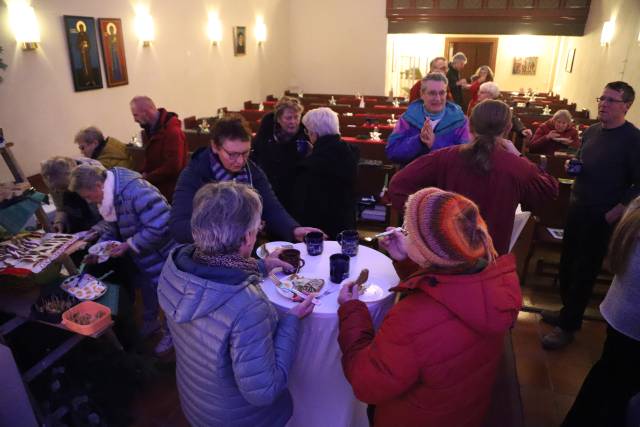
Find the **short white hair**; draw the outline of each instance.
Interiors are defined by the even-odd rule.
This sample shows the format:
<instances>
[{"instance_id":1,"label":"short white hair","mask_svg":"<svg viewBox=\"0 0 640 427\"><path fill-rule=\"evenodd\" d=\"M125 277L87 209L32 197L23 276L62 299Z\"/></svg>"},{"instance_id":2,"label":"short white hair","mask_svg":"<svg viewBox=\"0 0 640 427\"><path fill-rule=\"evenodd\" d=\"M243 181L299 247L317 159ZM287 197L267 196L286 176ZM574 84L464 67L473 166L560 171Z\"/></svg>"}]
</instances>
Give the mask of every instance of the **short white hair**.
<instances>
[{"instance_id":1,"label":"short white hair","mask_svg":"<svg viewBox=\"0 0 640 427\"><path fill-rule=\"evenodd\" d=\"M458 52L452 57L452 61L458 61L466 63L467 62L467 58L465 54L462 52Z\"/></svg>"},{"instance_id":2,"label":"short white hair","mask_svg":"<svg viewBox=\"0 0 640 427\"><path fill-rule=\"evenodd\" d=\"M340 134L339 127L339 121L337 113L327 107L321 107L319 108L313 109L307 112L302 119L303 125L311 132L315 133L320 137L328 135L333 135Z\"/></svg>"},{"instance_id":3,"label":"short white hair","mask_svg":"<svg viewBox=\"0 0 640 427\"><path fill-rule=\"evenodd\" d=\"M193 201L193 211L190 223L195 246L205 253L215 255L236 254L244 242L245 234L259 227L262 213L262 203L260 197L256 191L247 185L230 181L208 183L197 191Z\"/></svg>"},{"instance_id":4,"label":"short white hair","mask_svg":"<svg viewBox=\"0 0 640 427\"><path fill-rule=\"evenodd\" d=\"M491 81L492 82L486 82L482 83L479 87L479 91L485 91L489 93L492 99L497 99L499 98L501 93L499 87L496 83Z\"/></svg>"}]
</instances>

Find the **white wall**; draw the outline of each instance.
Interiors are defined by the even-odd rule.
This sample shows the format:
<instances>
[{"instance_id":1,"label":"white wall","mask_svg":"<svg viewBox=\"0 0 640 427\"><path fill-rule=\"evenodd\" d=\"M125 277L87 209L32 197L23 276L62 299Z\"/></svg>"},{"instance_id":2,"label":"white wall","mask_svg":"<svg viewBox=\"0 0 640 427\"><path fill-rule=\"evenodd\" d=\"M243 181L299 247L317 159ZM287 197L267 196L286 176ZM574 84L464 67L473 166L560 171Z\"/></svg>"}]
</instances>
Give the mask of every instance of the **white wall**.
<instances>
[{"instance_id":1,"label":"white wall","mask_svg":"<svg viewBox=\"0 0 640 427\"><path fill-rule=\"evenodd\" d=\"M596 97L600 96L602 89L609 81L624 80L636 90L636 101L627 114L627 119L640 127L640 44L638 37L640 30L640 0L601 0L591 2L590 12L583 37L562 37L554 87L554 91L577 103L579 108L588 108L591 112L591 116L595 118L597 111ZM607 47L600 46L600 37L603 23L611 19L616 20L612 43ZM564 72L564 67L567 51L576 48L573 73Z\"/></svg>"},{"instance_id":2,"label":"white wall","mask_svg":"<svg viewBox=\"0 0 640 427\"><path fill-rule=\"evenodd\" d=\"M289 25L291 37L290 60L291 73L289 83L290 89L295 90L301 89L308 93L326 92L351 94L357 92L364 94L383 94L385 87L385 73L387 22L385 14L385 0L290 0L290 21Z\"/></svg>"},{"instance_id":3,"label":"white wall","mask_svg":"<svg viewBox=\"0 0 640 427\"><path fill-rule=\"evenodd\" d=\"M143 48L135 36L133 5L127 0L33 0L33 5L38 19L43 42L36 51L22 51L9 31L7 7L0 4L0 44L5 50L1 57L9 67L3 72L4 82L0 83L0 124L7 140L15 142L14 153L28 175L39 172L39 161L54 155L77 155L77 149L73 141L74 134L82 126L95 124L107 134L127 142L139 128L132 120L128 103L133 96L143 94L151 96L157 104L177 113L182 117L193 115L212 115L220 105L239 110L246 99L263 99L268 94L280 94L287 87L289 72L289 9L287 0L244 0L208 2L195 0L152 2L150 12L154 19L157 38L150 48ZM129 85L74 93L62 15L122 18ZM223 41L216 47L211 46L206 37L207 13L209 9L218 11L223 27ZM248 38L246 56L233 57L232 26L246 25ZM262 15L267 26L268 40L262 47L258 47L253 34L257 15ZM0 161L0 179L7 180L10 175L4 164Z\"/></svg>"},{"instance_id":4,"label":"white wall","mask_svg":"<svg viewBox=\"0 0 640 427\"><path fill-rule=\"evenodd\" d=\"M446 37L493 38L498 38L498 48L496 57L495 80L502 90L517 90L521 88L531 88L535 91L548 92L552 86L559 42L559 36L525 36L495 35L491 36L440 34L389 34L388 38L387 51L386 78L385 88L387 92L390 88L394 87L394 93L398 93L398 85L391 80L398 71L398 65L402 56L426 56L430 60L438 56L448 56L445 52ZM533 56L538 57L537 71L535 75L512 75L513 59L517 56Z\"/></svg>"}]
</instances>

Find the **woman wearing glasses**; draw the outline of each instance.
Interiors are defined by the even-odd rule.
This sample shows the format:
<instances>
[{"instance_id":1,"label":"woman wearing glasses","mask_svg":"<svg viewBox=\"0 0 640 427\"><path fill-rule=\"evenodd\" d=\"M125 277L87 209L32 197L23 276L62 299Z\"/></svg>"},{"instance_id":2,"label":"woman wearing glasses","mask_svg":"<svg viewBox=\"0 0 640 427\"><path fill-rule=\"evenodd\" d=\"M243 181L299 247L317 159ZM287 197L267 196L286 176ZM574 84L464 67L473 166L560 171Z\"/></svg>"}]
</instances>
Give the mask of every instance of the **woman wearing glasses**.
<instances>
[{"instance_id":1,"label":"woman wearing glasses","mask_svg":"<svg viewBox=\"0 0 640 427\"><path fill-rule=\"evenodd\" d=\"M239 116L229 116L217 121L212 129L210 147L203 147L193 153L191 160L181 173L176 186L170 220L170 230L175 240L181 243L193 242L191 227L192 205L195 194L201 187L210 182L233 181L247 184L252 187L260 194L263 204L262 218L266 223L267 231L280 239L301 241L306 233L319 230L313 228L300 226L283 207L275 195L265 174L249 157L251 150L251 132L245 119Z\"/></svg>"},{"instance_id":2,"label":"woman wearing glasses","mask_svg":"<svg viewBox=\"0 0 640 427\"><path fill-rule=\"evenodd\" d=\"M470 140L467 119L458 105L447 101L448 79L442 74L434 72L427 75L421 82L421 98L412 102L398 121L393 132L389 137L387 146L385 150L388 158L392 161L405 165L422 155L438 149L454 145L464 144Z\"/></svg>"}]
</instances>

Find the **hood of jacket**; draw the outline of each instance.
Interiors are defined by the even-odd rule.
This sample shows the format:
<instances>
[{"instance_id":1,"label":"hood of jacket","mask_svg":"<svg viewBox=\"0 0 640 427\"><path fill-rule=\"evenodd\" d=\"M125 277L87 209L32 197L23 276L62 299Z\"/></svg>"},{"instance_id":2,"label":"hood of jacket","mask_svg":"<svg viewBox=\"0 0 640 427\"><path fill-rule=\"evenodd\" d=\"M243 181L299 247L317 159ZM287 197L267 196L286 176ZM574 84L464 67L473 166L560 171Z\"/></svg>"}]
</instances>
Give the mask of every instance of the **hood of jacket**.
<instances>
[{"instance_id":1,"label":"hood of jacket","mask_svg":"<svg viewBox=\"0 0 640 427\"><path fill-rule=\"evenodd\" d=\"M437 125L434 132L436 136L450 131L464 125L466 118L460 106L448 100L445 105L445 115ZM423 108L424 103L423 103L422 99L417 99L409 104L408 108L402 117L413 126L421 130L425 120Z\"/></svg>"},{"instance_id":2,"label":"hood of jacket","mask_svg":"<svg viewBox=\"0 0 640 427\"><path fill-rule=\"evenodd\" d=\"M444 306L462 322L472 329L482 334L502 333L513 324L522 305L522 298L518 277L516 271L515 257L510 254L498 258L495 263L488 266L481 272L467 275L449 275L433 274L420 270L393 290L423 292Z\"/></svg>"},{"instance_id":3,"label":"hood of jacket","mask_svg":"<svg viewBox=\"0 0 640 427\"><path fill-rule=\"evenodd\" d=\"M142 179L142 177L139 173L125 168L119 167L115 167L109 170L114 174L114 193L115 197L122 195L122 191L132 182L139 179Z\"/></svg>"},{"instance_id":4,"label":"hood of jacket","mask_svg":"<svg viewBox=\"0 0 640 427\"><path fill-rule=\"evenodd\" d=\"M171 317L176 323L184 323L205 316L221 307L230 299L249 285L259 283L258 277L238 269L219 267L211 267L195 262L192 258L195 246L190 244L179 246L173 249L164 266L159 285L167 296L160 298L162 307L166 315Z\"/></svg>"}]
</instances>

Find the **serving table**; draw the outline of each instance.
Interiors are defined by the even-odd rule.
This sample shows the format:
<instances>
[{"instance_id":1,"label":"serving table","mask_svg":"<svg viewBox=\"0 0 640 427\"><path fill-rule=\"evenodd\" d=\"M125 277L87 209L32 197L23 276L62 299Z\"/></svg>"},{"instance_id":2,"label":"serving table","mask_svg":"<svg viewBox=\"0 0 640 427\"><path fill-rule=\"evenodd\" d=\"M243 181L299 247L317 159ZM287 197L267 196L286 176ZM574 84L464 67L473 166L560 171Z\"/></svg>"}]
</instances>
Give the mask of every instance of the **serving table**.
<instances>
[{"instance_id":1,"label":"serving table","mask_svg":"<svg viewBox=\"0 0 640 427\"><path fill-rule=\"evenodd\" d=\"M300 251L305 263L299 273L303 277L325 279L325 284L320 294L327 290L336 290L322 298L311 314L301 321L297 351L292 368L289 373L288 385L294 401L293 415L288 424L289 427L307 427L344 426L365 427L369 425L366 412L366 404L357 400L350 385L344 376L341 364L342 354L338 344L338 305L337 301L340 285L332 283L329 279L329 256L341 251L340 245L334 241L324 241L324 252L318 256L309 256L303 243L292 245ZM399 279L390 259L380 252L364 246L359 246L358 255L350 259L350 272L347 280L354 280L363 268L367 268L370 272L367 284L379 286L383 291L380 300L367 303L375 327L379 326L383 318L394 302L394 294L387 291L398 284ZM271 280L265 279L262 289L281 314L298 304L280 294Z\"/></svg>"}]
</instances>

